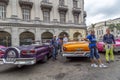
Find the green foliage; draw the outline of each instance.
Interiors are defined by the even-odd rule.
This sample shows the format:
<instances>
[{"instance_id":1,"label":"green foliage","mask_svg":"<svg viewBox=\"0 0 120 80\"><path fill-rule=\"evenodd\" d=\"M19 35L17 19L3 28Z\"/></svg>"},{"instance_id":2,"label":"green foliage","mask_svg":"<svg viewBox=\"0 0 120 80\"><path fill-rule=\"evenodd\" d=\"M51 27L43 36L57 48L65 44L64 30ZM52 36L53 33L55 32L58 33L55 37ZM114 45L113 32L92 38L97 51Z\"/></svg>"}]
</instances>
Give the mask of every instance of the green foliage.
<instances>
[{"instance_id":1,"label":"green foliage","mask_svg":"<svg viewBox=\"0 0 120 80\"><path fill-rule=\"evenodd\" d=\"M92 28L95 28L95 25L97 24L92 24Z\"/></svg>"},{"instance_id":2,"label":"green foliage","mask_svg":"<svg viewBox=\"0 0 120 80\"><path fill-rule=\"evenodd\" d=\"M120 23L116 24L112 24L108 25L110 29L112 29L117 28L115 29L120 30Z\"/></svg>"}]
</instances>

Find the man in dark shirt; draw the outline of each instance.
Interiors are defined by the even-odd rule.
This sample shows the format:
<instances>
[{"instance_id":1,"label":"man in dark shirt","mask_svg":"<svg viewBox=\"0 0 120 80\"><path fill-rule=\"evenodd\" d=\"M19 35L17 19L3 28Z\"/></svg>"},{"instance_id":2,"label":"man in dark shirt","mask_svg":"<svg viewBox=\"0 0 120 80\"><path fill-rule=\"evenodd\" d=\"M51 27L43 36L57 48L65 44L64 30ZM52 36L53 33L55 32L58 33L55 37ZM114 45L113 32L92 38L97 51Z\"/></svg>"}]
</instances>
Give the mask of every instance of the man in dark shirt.
<instances>
[{"instance_id":1,"label":"man in dark shirt","mask_svg":"<svg viewBox=\"0 0 120 80\"><path fill-rule=\"evenodd\" d=\"M52 56L53 60L57 60L56 56L57 58L57 55L58 51L57 53L58 47L58 45L57 40L55 35L54 35L52 40L51 41L51 45L53 48L52 52Z\"/></svg>"},{"instance_id":2,"label":"man in dark shirt","mask_svg":"<svg viewBox=\"0 0 120 80\"><path fill-rule=\"evenodd\" d=\"M116 43L115 42L114 35L110 33L110 29L108 29L110 28L106 29L106 33L103 37L103 41L105 44L106 55L105 55L107 63L109 63L111 60L113 63L114 59L114 55L113 50L114 45L112 45ZM110 60L109 58L110 56Z\"/></svg>"}]
</instances>

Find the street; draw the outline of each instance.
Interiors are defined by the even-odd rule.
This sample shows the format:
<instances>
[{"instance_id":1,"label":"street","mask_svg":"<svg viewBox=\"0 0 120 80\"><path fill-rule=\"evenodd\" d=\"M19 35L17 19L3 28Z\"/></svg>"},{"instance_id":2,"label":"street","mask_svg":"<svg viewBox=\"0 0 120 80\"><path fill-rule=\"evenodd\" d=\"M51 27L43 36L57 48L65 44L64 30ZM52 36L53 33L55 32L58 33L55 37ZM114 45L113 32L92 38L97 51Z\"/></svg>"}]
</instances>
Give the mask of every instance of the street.
<instances>
[{"instance_id":1,"label":"street","mask_svg":"<svg viewBox=\"0 0 120 80\"><path fill-rule=\"evenodd\" d=\"M30 66L24 66L21 68L17 68L16 66L10 65L1 65L0 68L0 80L120 80L120 55L116 54L115 57L115 61L114 63L106 64L110 67L106 68L94 68L90 67L90 63L89 59L85 58L81 58L77 59L67 60L59 55L58 60L56 61L52 61L52 59L48 60L48 62L46 63L42 63L40 62L34 65ZM102 59L105 64L105 59L103 54L101 54Z\"/></svg>"}]
</instances>

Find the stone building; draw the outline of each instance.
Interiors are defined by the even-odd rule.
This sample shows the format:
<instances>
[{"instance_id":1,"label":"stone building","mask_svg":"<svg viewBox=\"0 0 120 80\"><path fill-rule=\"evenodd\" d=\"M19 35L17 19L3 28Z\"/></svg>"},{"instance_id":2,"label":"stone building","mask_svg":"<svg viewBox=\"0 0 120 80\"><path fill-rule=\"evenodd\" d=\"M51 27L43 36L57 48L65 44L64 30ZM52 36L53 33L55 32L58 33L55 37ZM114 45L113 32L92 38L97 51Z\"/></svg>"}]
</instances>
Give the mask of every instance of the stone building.
<instances>
[{"instance_id":1,"label":"stone building","mask_svg":"<svg viewBox=\"0 0 120 80\"><path fill-rule=\"evenodd\" d=\"M67 35L70 39L74 39L78 37L80 34L83 38L86 34L86 26L85 21L86 13L84 10L84 0L0 0L0 45L11 46L17 46L25 44L29 44L34 40L39 40L43 42L44 42L52 38L53 34L54 35L62 37L65 35Z\"/></svg>"},{"instance_id":2,"label":"stone building","mask_svg":"<svg viewBox=\"0 0 120 80\"><path fill-rule=\"evenodd\" d=\"M90 30L94 30L95 31L95 35L96 35L98 39L102 38L105 33L106 35L106 29L109 28L110 25L112 24L117 25L115 24L120 24L120 18L115 18L117 19L112 19L100 22L94 24L94 29L92 25L91 24L88 28L88 32ZM115 27L112 31L111 29L111 33L114 34L115 37L120 37L120 30L117 30Z\"/></svg>"}]
</instances>

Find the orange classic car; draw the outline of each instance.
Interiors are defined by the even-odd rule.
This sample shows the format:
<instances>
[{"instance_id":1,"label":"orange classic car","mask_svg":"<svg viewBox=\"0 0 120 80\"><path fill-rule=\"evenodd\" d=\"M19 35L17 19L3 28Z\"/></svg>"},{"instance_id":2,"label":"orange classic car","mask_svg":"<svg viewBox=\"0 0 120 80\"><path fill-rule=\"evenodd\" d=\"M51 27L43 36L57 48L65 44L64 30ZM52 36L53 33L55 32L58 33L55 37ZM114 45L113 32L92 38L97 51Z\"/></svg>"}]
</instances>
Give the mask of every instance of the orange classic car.
<instances>
[{"instance_id":1,"label":"orange classic car","mask_svg":"<svg viewBox=\"0 0 120 80\"><path fill-rule=\"evenodd\" d=\"M63 44L63 55L62 53L63 56L68 58L69 57L89 57L89 52L90 54L89 46L88 48L89 43L85 41L72 41L74 42L69 42L65 44Z\"/></svg>"}]
</instances>

